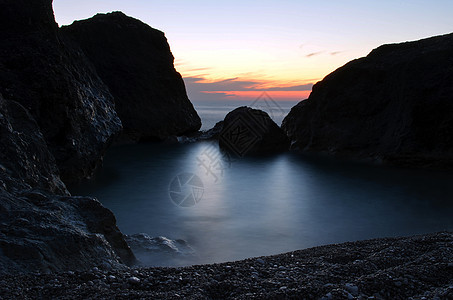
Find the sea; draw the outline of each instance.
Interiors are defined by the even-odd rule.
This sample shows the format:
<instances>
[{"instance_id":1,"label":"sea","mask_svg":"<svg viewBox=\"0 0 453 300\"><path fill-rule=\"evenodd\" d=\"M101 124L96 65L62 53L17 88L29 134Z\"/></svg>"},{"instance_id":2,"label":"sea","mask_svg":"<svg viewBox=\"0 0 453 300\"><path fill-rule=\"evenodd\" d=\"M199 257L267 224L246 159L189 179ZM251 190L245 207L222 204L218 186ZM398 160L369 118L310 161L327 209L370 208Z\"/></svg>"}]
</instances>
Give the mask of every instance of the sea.
<instances>
[{"instance_id":1,"label":"sea","mask_svg":"<svg viewBox=\"0 0 453 300\"><path fill-rule=\"evenodd\" d=\"M118 226L126 235L133 236L139 234L146 237L140 247L133 250L144 266L180 266L223 262L276 254L327 244L386 237L414 235L453 229L453 172L391 167L290 152L264 157L231 158L219 149L214 141L196 143L178 144L149 143L117 146L110 149L104 160L104 165L93 179L69 187L72 195L94 196L115 214ZM202 120L204 130L211 128L234 108L246 105L266 110L276 123L280 124L295 102L257 103L235 102L193 102Z\"/></svg>"}]
</instances>

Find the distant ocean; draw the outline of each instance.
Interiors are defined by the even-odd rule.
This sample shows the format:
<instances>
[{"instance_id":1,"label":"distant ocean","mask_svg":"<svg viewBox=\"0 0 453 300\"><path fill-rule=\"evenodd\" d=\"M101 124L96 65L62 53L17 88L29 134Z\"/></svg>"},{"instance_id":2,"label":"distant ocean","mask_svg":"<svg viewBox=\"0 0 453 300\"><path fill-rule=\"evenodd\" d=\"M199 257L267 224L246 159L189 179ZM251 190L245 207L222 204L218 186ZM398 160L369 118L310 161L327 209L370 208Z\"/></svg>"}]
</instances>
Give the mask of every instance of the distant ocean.
<instances>
[{"instance_id":1,"label":"distant ocean","mask_svg":"<svg viewBox=\"0 0 453 300\"><path fill-rule=\"evenodd\" d=\"M256 109L260 109L267 112L274 121L280 126L285 116L288 114L292 107L298 103L297 101L274 101L267 99L263 99L256 101L221 101L223 102L215 101L211 102L205 101L201 102L193 101L192 102L202 121L202 130L207 130L213 127L218 122L224 119L229 112L240 106L248 106Z\"/></svg>"}]
</instances>

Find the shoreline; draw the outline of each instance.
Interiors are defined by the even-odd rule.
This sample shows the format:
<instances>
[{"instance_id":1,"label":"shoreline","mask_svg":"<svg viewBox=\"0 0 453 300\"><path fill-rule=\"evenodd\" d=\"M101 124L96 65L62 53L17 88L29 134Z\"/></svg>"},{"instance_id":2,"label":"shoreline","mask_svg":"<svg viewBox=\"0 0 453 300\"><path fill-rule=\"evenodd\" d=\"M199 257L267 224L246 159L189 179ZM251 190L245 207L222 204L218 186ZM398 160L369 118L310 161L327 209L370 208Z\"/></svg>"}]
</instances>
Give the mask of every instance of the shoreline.
<instances>
[{"instance_id":1,"label":"shoreline","mask_svg":"<svg viewBox=\"0 0 453 300\"><path fill-rule=\"evenodd\" d=\"M97 298L124 299L136 298L195 299L203 298L214 299L220 298L249 299L296 298L319 299L409 299L451 299L453 295L453 232L441 232L407 237L382 238L322 246L270 256L251 258L239 261L216 264L190 266L186 267L146 267L105 270L95 268L87 272L69 272L54 274L45 274L35 273L12 276L0 276L0 299L24 298L93 299Z\"/></svg>"}]
</instances>

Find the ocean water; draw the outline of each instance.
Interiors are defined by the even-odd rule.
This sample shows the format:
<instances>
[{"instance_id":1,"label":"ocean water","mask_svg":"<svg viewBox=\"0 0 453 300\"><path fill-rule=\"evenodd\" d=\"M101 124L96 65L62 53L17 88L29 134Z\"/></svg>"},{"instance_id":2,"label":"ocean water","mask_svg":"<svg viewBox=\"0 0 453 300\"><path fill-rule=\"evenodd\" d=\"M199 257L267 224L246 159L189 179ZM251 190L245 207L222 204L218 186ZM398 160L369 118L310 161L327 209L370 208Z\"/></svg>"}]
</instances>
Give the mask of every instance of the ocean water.
<instances>
[{"instance_id":1,"label":"ocean water","mask_svg":"<svg viewBox=\"0 0 453 300\"><path fill-rule=\"evenodd\" d=\"M148 144L119 146L110 149L105 158L104 165L94 180L70 187L72 194L94 196L115 213L119 228L126 234L145 233L151 237L162 236L171 240L184 240L180 244L194 250L164 256L154 253L138 253L139 259L148 265L161 266L174 266L221 262L274 254L326 244L390 236L412 235L453 229L453 173L448 172L406 169L370 165L319 157L312 157L293 152L266 157L252 157L232 160L222 154L214 142L202 142L193 144L174 145ZM210 120L209 128L228 110L224 107L197 106L203 121Z\"/></svg>"},{"instance_id":2,"label":"ocean water","mask_svg":"<svg viewBox=\"0 0 453 300\"><path fill-rule=\"evenodd\" d=\"M195 108L202 119L202 126L201 130L207 130L211 128L219 121L223 120L227 114L227 113L240 106L248 106L256 109L260 109L267 112L272 119L280 126L284 118L289 112L292 107L297 104L297 102L285 101L274 101L268 97L253 101L239 101L217 102L193 102Z\"/></svg>"}]
</instances>

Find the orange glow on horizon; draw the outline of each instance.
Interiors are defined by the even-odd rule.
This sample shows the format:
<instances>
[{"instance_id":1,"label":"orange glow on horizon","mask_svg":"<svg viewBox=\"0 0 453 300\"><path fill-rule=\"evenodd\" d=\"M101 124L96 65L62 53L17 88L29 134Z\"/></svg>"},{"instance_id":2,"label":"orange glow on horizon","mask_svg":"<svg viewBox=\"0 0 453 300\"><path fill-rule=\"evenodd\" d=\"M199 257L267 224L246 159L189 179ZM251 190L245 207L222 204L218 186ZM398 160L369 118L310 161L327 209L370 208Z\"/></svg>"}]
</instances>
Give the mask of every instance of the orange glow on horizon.
<instances>
[{"instance_id":1,"label":"orange glow on horizon","mask_svg":"<svg viewBox=\"0 0 453 300\"><path fill-rule=\"evenodd\" d=\"M278 101L300 101L308 98L311 92L312 91L266 91L267 95L269 95L273 100ZM262 95L264 91L216 91L214 92L206 91L202 93L211 94L221 93L234 100L244 100L248 101L256 99Z\"/></svg>"}]
</instances>

